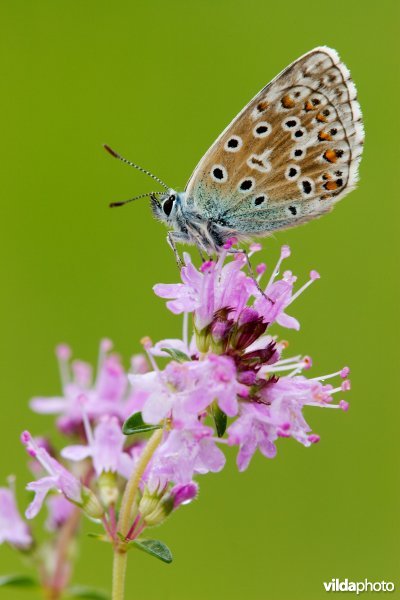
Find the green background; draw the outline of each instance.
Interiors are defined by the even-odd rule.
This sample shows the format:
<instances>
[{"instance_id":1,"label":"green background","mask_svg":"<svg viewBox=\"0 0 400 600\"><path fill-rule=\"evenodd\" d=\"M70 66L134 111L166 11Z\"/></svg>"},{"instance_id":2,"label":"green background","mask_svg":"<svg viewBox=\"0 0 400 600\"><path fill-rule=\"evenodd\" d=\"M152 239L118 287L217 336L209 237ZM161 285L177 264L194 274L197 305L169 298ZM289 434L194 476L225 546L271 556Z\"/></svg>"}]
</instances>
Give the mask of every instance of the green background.
<instances>
[{"instance_id":1,"label":"green background","mask_svg":"<svg viewBox=\"0 0 400 600\"><path fill-rule=\"evenodd\" d=\"M310 353L314 360L313 376L350 364L352 371L351 411L307 410L307 420L322 437L321 444L307 449L293 441L280 441L278 455L272 462L257 455L246 473L238 474L233 450L223 473L202 478L200 500L177 514L156 532L172 549L176 559L170 567L138 553L130 555L127 599L188 599L315 600L325 597L322 582L335 578L390 580L400 586L399 574L398 387L398 186L398 93L395 89L397 1L271 2L254 0L118 2L94 1L68 2L3 0L0 7L1 115L1 299L1 482L10 473L16 473L21 507L29 500L23 489L29 476L18 434L28 426L35 434L52 432L52 419L31 414L26 403L33 394L58 394L59 386L53 347L60 341L69 341L78 357L95 361L99 338L109 335L126 360L147 334L155 340L179 335L182 320L169 314L151 290L153 283L177 280L176 265L165 241L165 228L153 220L146 200L111 212L107 203L153 189L152 181L108 157L101 147L104 141L157 174L180 190L200 157L226 124L254 94L291 61L318 44L335 46L352 71L364 114L367 138L359 188L327 217L296 230L280 233L265 243L264 258L271 265L282 243L290 243L294 254L287 264L304 280L310 268L317 268L323 276L290 310L302 322L301 332L284 332L294 352ZM111 549L84 537L74 581L106 588L110 585ZM9 548L0 548L1 573L19 571L18 559ZM28 597L28 592L1 590L0 597L15 600Z\"/></svg>"}]
</instances>

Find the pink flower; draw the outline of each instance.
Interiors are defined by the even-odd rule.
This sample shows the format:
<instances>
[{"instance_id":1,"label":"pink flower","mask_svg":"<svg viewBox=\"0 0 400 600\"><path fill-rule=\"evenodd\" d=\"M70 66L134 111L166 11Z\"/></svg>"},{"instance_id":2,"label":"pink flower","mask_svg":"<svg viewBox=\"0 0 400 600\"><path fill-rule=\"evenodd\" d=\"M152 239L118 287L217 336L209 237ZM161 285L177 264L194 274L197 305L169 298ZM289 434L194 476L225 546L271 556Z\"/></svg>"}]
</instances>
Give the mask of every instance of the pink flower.
<instances>
[{"instance_id":1,"label":"pink flower","mask_svg":"<svg viewBox=\"0 0 400 600\"><path fill-rule=\"evenodd\" d=\"M223 252L217 262L210 261L203 264L199 271L194 267L188 254L184 254L185 264L181 271L182 284L157 284L154 288L155 293L160 297L170 299L166 304L172 313L194 312L195 324L198 331L203 330L211 321L215 312L221 308L229 306L233 312L240 312L247 302L255 287L253 280L241 270L246 263L245 258L242 254L236 254L233 260L224 265L227 252Z\"/></svg>"},{"instance_id":2,"label":"pink flower","mask_svg":"<svg viewBox=\"0 0 400 600\"><path fill-rule=\"evenodd\" d=\"M149 475L150 479L173 481L177 484L187 484L191 482L194 475L221 471L225 464L225 456L215 443L213 430L197 421L193 421L192 427L187 427L183 429L174 429L170 431L166 439L157 450L152 461Z\"/></svg>"},{"instance_id":3,"label":"pink flower","mask_svg":"<svg viewBox=\"0 0 400 600\"><path fill-rule=\"evenodd\" d=\"M245 470L257 448L267 457L272 458L276 455L275 441L280 437L292 437L305 446L309 446L319 441L319 436L311 433L311 429L305 420L302 411L304 406L319 406L347 410L348 406L346 402L341 401L337 404L332 404L332 395L339 391L346 391L349 387L346 379L339 388L334 388L330 385L324 385L318 380L338 376L340 372L320 378L308 379L303 376L287 376L275 381L273 385L267 386L261 391L262 404L242 403L239 416L228 429L228 444L240 446L237 461L239 470ZM292 362L288 363L283 362L282 369L287 365L291 369L297 365Z\"/></svg>"},{"instance_id":4,"label":"pink flower","mask_svg":"<svg viewBox=\"0 0 400 600\"><path fill-rule=\"evenodd\" d=\"M236 321L244 309L249 306L251 297L255 298L252 307L257 311L258 316L263 318L264 322L269 324L276 322L283 327L299 329L298 321L284 312L287 307L309 286L311 282L319 278L317 271L311 272L309 281L293 295L293 285L297 278L292 275L290 271L286 271L281 279L276 280L283 260L290 256L290 250L288 246L282 246L280 257L274 269L266 286L262 286L264 290L262 295L255 281L242 270L247 264L245 256L241 253L234 254L231 261L225 262L228 255L228 251L222 252L217 262L209 261L203 264L199 270L194 267L189 256L185 253L185 265L181 271L182 284L157 284L153 289L158 296L168 299L167 306L173 313L193 312L196 330L199 334L210 325L216 313L222 309L229 309L231 318ZM265 271L265 264L255 270L259 273L259 280ZM254 245L252 252L260 250Z\"/></svg>"},{"instance_id":5,"label":"pink flower","mask_svg":"<svg viewBox=\"0 0 400 600\"><path fill-rule=\"evenodd\" d=\"M105 472L109 472L118 473L128 479L133 469L133 459L128 453L124 451L125 436L123 435L119 421L115 417L105 416L100 419L93 433L87 419L85 422L85 426L88 445L73 445L65 447L61 452L62 457L72 461L80 461L90 457L93 462L93 466L98 477Z\"/></svg>"},{"instance_id":6,"label":"pink flower","mask_svg":"<svg viewBox=\"0 0 400 600\"><path fill-rule=\"evenodd\" d=\"M275 427L271 424L268 409L266 406L259 404L249 404L242 405L240 417L228 428L228 441L230 445L239 445L239 451L237 461L238 467L240 471L246 470L253 455L258 448L263 455L269 458L275 457L276 453L276 448L274 443L278 436Z\"/></svg>"},{"instance_id":7,"label":"pink flower","mask_svg":"<svg viewBox=\"0 0 400 600\"><path fill-rule=\"evenodd\" d=\"M29 432L25 431L20 438L24 444L30 456L35 457L49 475L28 484L26 489L34 492L35 496L25 513L28 519L32 519L38 514L49 491L54 490L64 494L67 499L76 504L83 505L82 484L71 473L56 460L50 456L43 447L39 447L32 437Z\"/></svg>"},{"instance_id":8,"label":"pink flower","mask_svg":"<svg viewBox=\"0 0 400 600\"><path fill-rule=\"evenodd\" d=\"M133 375L129 377L137 393L143 392L144 401L141 409L144 422L151 424L157 424L171 413L176 422L181 423L191 419L191 415L196 415L204 410L215 401L228 416L234 416L238 410L237 394L247 395L247 388L237 381L235 364L232 358L225 356L219 356L210 354L200 361L188 361L181 363L171 361L163 371L155 371L142 375Z\"/></svg>"},{"instance_id":9,"label":"pink flower","mask_svg":"<svg viewBox=\"0 0 400 600\"><path fill-rule=\"evenodd\" d=\"M197 497L198 485L193 480L197 475L220 471L226 463L220 443L238 446L237 463L240 471L246 470L257 449L267 458L275 458L279 438L291 437L306 446L318 443L319 435L313 432L304 417L304 406L349 409L346 401L333 402L333 394L349 391L348 368L321 377L307 378L304 374L313 364L308 356L285 357L286 343L268 332L272 323L299 330L299 322L286 312L297 297L320 276L311 270L309 281L295 290L296 278L290 271L281 270L283 261L290 256L290 249L283 245L278 261L267 282L261 283L267 271L264 263L255 266L256 279L247 275L248 260L242 252L227 258L234 240L229 240L217 260L205 262L198 270L186 253L180 284L158 284L154 289L158 295L168 300L167 306L174 313L184 313L182 339L165 339L155 344L147 337L141 341L153 370L149 371L144 356L135 356L131 362L131 373L127 375L119 358L111 353L111 343L105 339L101 345L98 371L94 380L89 365L81 362L70 363L70 352L67 346L58 347L58 355L63 383L63 396L51 399L33 399L32 406L39 412L59 413L59 426L65 433L76 433L87 442L66 446L61 453L65 459L76 461L92 459L91 482L101 501L48 452L25 433L22 438L29 452L49 474L27 485L36 495L27 512L29 519L36 515L50 489L62 493L49 499L49 526L55 530L67 518L72 505L77 505L93 517L104 517L104 526L112 539L116 533L116 514L121 496L121 476L129 479L143 456L144 440L130 437L126 448L120 422L131 414L139 412L131 421L133 433L147 428L141 423L163 427L156 441L161 440L146 466L139 484L138 502L128 534L129 539L135 539L146 527L158 525L177 507ZM326 380L341 377L341 384L335 387ZM193 336L189 330L189 312L193 318ZM260 250L260 244L252 244L250 254ZM162 357L164 367L158 366L158 357Z\"/></svg>"},{"instance_id":10,"label":"pink flower","mask_svg":"<svg viewBox=\"0 0 400 600\"><path fill-rule=\"evenodd\" d=\"M0 489L0 544L6 542L17 548L25 550L29 548L33 542L28 526L22 519L18 510L14 490L2 487Z\"/></svg>"},{"instance_id":11,"label":"pink flower","mask_svg":"<svg viewBox=\"0 0 400 600\"><path fill-rule=\"evenodd\" d=\"M112 343L106 339L101 342L99 356L97 376L93 381L91 365L81 361L69 362L71 353L66 345L58 346L57 351L57 357L59 362L63 389L63 395L55 397L37 397L32 399L30 405L34 411L43 414L59 414L57 423L60 430L67 435L79 432L82 426L82 412L79 399L83 394L87 397L86 409L89 419L96 419L105 414L117 416L122 422L131 411L131 407L135 400L134 392L128 388L128 379L118 355L110 354ZM135 372L146 372L146 363L143 356L135 355L132 359L132 367Z\"/></svg>"},{"instance_id":12,"label":"pink flower","mask_svg":"<svg viewBox=\"0 0 400 600\"><path fill-rule=\"evenodd\" d=\"M246 386L238 382L237 377L237 373L234 361L230 356L220 356L213 354L209 354L204 360L191 363L194 378L191 392L184 407L189 411L196 414L202 412L211 404L215 401L223 412L231 417L235 416L238 411L238 395L247 396L248 392Z\"/></svg>"}]
</instances>

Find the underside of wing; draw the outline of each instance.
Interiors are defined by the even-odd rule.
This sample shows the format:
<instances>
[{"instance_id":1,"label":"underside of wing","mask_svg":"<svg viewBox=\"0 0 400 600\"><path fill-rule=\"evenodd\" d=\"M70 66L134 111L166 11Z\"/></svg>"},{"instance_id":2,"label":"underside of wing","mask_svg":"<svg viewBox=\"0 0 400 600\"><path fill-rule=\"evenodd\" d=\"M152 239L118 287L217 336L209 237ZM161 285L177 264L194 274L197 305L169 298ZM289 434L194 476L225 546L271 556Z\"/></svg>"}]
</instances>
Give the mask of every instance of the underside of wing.
<instances>
[{"instance_id":1,"label":"underside of wing","mask_svg":"<svg viewBox=\"0 0 400 600\"><path fill-rule=\"evenodd\" d=\"M187 185L187 203L207 218L243 235L258 235L299 224L329 211L334 204L356 186L364 136L360 108L356 98L356 91L348 70L334 50L322 46L313 50L299 59L282 72L255 97L232 122L211 147L200 162Z\"/></svg>"}]
</instances>

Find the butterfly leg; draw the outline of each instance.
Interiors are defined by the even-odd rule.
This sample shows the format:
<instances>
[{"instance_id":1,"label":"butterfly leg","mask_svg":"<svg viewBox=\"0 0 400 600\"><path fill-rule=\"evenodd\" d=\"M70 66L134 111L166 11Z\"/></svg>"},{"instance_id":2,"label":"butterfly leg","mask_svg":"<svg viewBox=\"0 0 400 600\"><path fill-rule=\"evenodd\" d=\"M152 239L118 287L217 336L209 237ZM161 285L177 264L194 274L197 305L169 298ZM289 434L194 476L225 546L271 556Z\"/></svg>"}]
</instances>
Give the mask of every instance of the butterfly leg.
<instances>
[{"instance_id":1,"label":"butterfly leg","mask_svg":"<svg viewBox=\"0 0 400 600\"><path fill-rule=\"evenodd\" d=\"M197 245L196 245L198 252L200 256L200 258L203 264L206 260L206 258L205 258L201 248ZM211 259L209 258L209 260L213 260Z\"/></svg>"},{"instance_id":2,"label":"butterfly leg","mask_svg":"<svg viewBox=\"0 0 400 600\"><path fill-rule=\"evenodd\" d=\"M183 263L176 247L176 242L185 242L189 241L188 236L184 233L169 231L167 235L167 240L168 244L171 248L175 256L176 261L179 271L183 267Z\"/></svg>"}]
</instances>

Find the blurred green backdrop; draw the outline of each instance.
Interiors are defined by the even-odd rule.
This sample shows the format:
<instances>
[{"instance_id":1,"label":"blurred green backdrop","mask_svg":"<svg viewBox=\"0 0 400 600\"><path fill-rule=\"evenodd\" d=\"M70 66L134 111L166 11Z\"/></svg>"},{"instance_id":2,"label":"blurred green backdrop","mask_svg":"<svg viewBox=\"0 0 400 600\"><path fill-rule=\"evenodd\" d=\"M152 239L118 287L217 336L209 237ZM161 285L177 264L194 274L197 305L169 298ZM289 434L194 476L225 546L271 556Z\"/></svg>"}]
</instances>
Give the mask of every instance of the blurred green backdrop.
<instances>
[{"instance_id":1,"label":"blurred green backdrop","mask_svg":"<svg viewBox=\"0 0 400 600\"><path fill-rule=\"evenodd\" d=\"M271 265L281 243L289 243L294 251L289 265L303 279L311 267L319 270L323 278L293 306L292 313L301 319L302 329L287 336L293 351L313 355L315 375L352 365L351 412L310 410L306 416L323 441L308 450L293 442L280 442L278 457L271 462L257 455L246 473L238 474L232 452L225 472L202 479L200 501L178 513L158 531L174 552L175 561L170 567L139 554L130 555L127 598L203 599L316 600L326 596L321 582L337 578L399 581L398 382L398 277L399 203L396 197L398 173L398 98L395 94L397 1L382 0L377 4L340 0L330 4L244 0L161 1L139 2L12 0L0 4L2 219L1 369L2 375L1 485L9 473L16 473L21 507L27 505L25 455L17 438L27 425L35 434L52 432L52 419L32 415L26 403L33 394L57 394L59 387L53 348L58 341L69 341L78 357L95 360L99 338L109 335L125 358L139 349L139 340L144 334L156 339L178 335L182 325L152 293L152 284L177 280L176 264L165 242L165 228L153 220L146 201L112 212L107 204L153 188L148 178L111 159L101 148L105 141L181 190L202 153L242 106L288 63L316 45L327 44L337 48L353 73L364 113L367 138L359 188L324 219L276 236L265 243L264 258ZM110 585L110 548L84 538L74 581L106 588ZM9 548L0 548L1 573L20 571L18 559ZM15 600L28 597L27 593L2 589L0 597Z\"/></svg>"}]
</instances>

